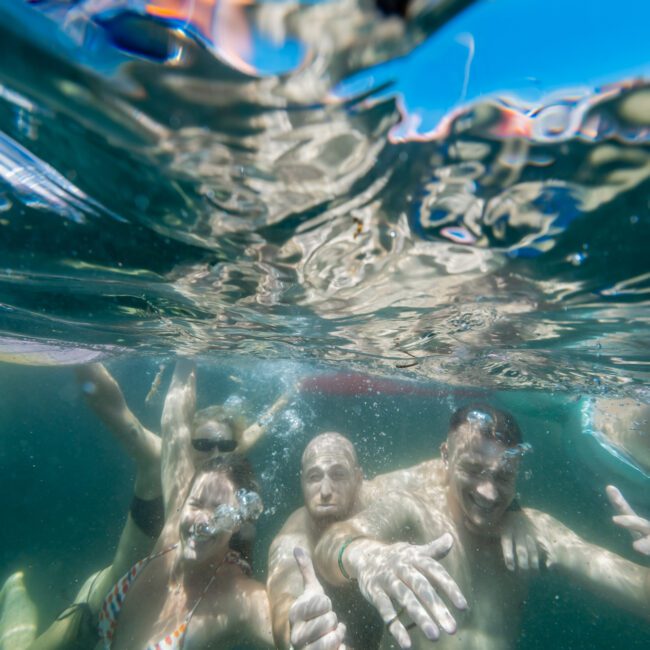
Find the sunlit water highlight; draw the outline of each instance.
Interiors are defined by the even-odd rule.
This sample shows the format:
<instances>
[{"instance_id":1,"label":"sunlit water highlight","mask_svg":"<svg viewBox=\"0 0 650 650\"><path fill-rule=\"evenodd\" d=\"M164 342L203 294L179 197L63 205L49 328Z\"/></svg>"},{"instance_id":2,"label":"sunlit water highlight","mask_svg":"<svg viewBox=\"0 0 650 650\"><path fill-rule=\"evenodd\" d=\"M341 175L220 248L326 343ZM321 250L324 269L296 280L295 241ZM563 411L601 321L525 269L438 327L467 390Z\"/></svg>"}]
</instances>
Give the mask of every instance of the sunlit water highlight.
<instances>
[{"instance_id":1,"label":"sunlit water highlight","mask_svg":"<svg viewBox=\"0 0 650 650\"><path fill-rule=\"evenodd\" d=\"M270 439L259 458L267 517L284 517L294 506L292 487L280 481L312 433L325 427L353 431L370 474L426 458L432 447L423 432L433 421L440 432L454 406L471 398L491 398L520 413L534 446L522 482L524 495L570 518L604 521L601 489L607 480L619 480L639 502L648 486L647 438L611 441L606 429L582 431L580 417L591 396L648 403L648 293L650 84L625 68L613 82L541 93L536 101L508 92L473 97L467 88L477 50L463 34L458 103L433 122L410 106L376 70L400 56L407 66L417 46L435 41L437 29L473 2L416 2L406 22L396 16L381 19L370 2L223 4L232 13L227 18L183 13L183 2L68 2L0 3L0 359L13 363L56 366L136 355L140 382L125 385L142 402L158 367L179 352L228 365L216 378L218 397L268 402L277 389L301 385L302 391L273 424ZM81 418L69 459L52 441L44 446L34 431L52 425L33 397L10 408L7 427L33 408L35 420L17 427L20 451L7 474L28 508L39 502L33 483L73 462L88 485L77 521L58 507L41 518L61 547L40 540L41 523L14 531L25 558L62 585L67 575L61 560L72 546L81 554L74 575L85 575L97 561L83 550L109 535L126 508L127 486L82 545L70 531L91 516L104 479L114 471L126 482L130 472L99 442L97 480L87 471ZM83 408L65 370L51 370L61 381L54 413ZM11 369L6 390L32 387L28 370ZM158 394L140 414L156 428L162 396ZM566 595L559 589L552 613L569 624ZM599 634L612 639L620 630L611 620ZM598 634L574 633L588 647ZM523 647L546 647L541 633ZM647 421L637 417L630 429L647 431ZM258 543L264 549L274 531L265 529ZM15 454L4 435L2 459ZM250 368L251 357L276 361ZM342 405L338 414L327 408L332 399ZM433 88L428 108L437 115Z\"/></svg>"}]
</instances>

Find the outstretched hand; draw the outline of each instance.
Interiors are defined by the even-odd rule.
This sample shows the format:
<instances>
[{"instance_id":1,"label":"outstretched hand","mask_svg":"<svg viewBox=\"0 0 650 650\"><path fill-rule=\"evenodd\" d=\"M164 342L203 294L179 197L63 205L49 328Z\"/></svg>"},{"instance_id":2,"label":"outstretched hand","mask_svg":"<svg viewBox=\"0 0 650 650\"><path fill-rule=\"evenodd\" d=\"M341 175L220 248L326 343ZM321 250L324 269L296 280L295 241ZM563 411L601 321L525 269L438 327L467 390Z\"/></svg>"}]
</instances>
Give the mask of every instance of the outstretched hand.
<instances>
[{"instance_id":1,"label":"outstretched hand","mask_svg":"<svg viewBox=\"0 0 650 650\"><path fill-rule=\"evenodd\" d=\"M463 610L467 608L467 603L458 586L441 564L437 560L447 555L454 543L451 534L445 534L433 542L423 545L400 543L364 550L363 554L359 555L355 571L361 592L367 600L375 606L391 634L401 648L411 648L410 635L399 617L403 611L421 630L426 637L432 641L439 639L441 629L450 635L456 631L456 622L439 593L447 597L456 608Z\"/></svg>"},{"instance_id":2,"label":"outstretched hand","mask_svg":"<svg viewBox=\"0 0 650 650\"><path fill-rule=\"evenodd\" d=\"M346 631L345 625L339 622L336 614L332 609L332 603L325 593L315 573L311 558L307 554L301 547L295 547L294 556L302 575L304 583L304 592L294 603L289 612L289 619L291 630L290 635L292 647L296 650L346 650L343 641Z\"/></svg>"},{"instance_id":3,"label":"outstretched hand","mask_svg":"<svg viewBox=\"0 0 650 650\"><path fill-rule=\"evenodd\" d=\"M633 543L633 548L640 553L650 556L650 521L638 515L627 502L618 488L610 484L606 489L607 496L614 507L619 514L612 517L613 522L617 525L628 530L635 541Z\"/></svg>"}]
</instances>

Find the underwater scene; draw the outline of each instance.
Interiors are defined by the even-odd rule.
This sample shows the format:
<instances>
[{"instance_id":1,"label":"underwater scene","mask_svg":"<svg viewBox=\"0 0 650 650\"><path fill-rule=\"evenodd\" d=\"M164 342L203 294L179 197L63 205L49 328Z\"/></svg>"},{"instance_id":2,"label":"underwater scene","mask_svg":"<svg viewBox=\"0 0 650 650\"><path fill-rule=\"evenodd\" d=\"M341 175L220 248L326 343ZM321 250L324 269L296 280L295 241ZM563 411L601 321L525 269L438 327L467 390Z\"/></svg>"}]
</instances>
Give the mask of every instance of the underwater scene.
<instances>
[{"instance_id":1,"label":"underwater scene","mask_svg":"<svg viewBox=\"0 0 650 650\"><path fill-rule=\"evenodd\" d=\"M0 515L0 650L257 650L375 650L391 648L482 650L644 650L650 647L650 191L650 4L638 0L17 0L0 0Z\"/></svg>"}]
</instances>

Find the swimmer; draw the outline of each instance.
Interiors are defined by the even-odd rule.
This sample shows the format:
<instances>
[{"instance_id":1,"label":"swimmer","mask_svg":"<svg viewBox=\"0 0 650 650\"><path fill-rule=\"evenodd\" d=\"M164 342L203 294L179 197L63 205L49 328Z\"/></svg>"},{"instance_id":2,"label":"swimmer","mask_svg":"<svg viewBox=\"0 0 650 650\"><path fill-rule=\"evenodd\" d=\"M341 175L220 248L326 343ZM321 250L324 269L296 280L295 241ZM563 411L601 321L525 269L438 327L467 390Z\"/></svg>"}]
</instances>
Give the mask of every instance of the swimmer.
<instances>
[{"instance_id":1,"label":"swimmer","mask_svg":"<svg viewBox=\"0 0 650 650\"><path fill-rule=\"evenodd\" d=\"M176 520L187 491L190 480L199 464L212 457L229 455L235 452L239 455L243 455L256 445L265 433L267 424L289 401L288 393L282 394L257 422L246 426L241 415L221 406L211 406L196 412L196 370L193 362L186 359L179 359L166 397L161 421L162 439L161 471L164 508L172 528L177 524ZM242 546L238 549L250 560L249 542L253 534L253 528L251 524L243 526L235 540L242 540Z\"/></svg>"},{"instance_id":2,"label":"swimmer","mask_svg":"<svg viewBox=\"0 0 650 650\"><path fill-rule=\"evenodd\" d=\"M322 534L332 524L346 519L359 511L364 501L362 494L363 479L353 444L339 432L327 432L313 438L303 452L301 463L301 485L305 505L291 515L272 543L269 551L267 588L271 605L274 638L277 648L302 647L301 637L290 639L290 614L293 607L318 608L320 593L316 588L304 593L306 586L313 586L319 581L315 574L313 581L305 578L305 571L310 575L311 556ZM323 638L340 630L338 620L333 612L342 611L348 612L346 646L360 650L371 650L378 647L382 632L382 622L354 590L345 585L342 589L326 589L327 597L332 600L327 607L321 607L321 616L314 626L320 626L319 633ZM294 558L294 551L298 548L302 550Z\"/></svg>"},{"instance_id":3,"label":"swimmer","mask_svg":"<svg viewBox=\"0 0 650 650\"><path fill-rule=\"evenodd\" d=\"M431 489L444 485L446 474L444 463L440 458L431 459L414 466L380 475L371 480L364 480L353 443L339 433L329 432L315 437L305 448L301 463L301 485L305 504L291 515L272 543L269 553L267 587L271 604L274 637L278 648L289 648L289 612L293 602L302 595L302 577L293 558L294 549L299 546L309 557L313 554L321 538L333 524L348 519L388 493L402 490ZM332 601L334 611L352 612L344 621L347 625L346 645L371 650L378 646L383 632L383 624L350 584L337 587L325 584L325 591ZM508 525L502 529L503 547L514 546L519 552L522 564L528 554L527 545L532 543L525 534ZM336 627L333 623L326 632L332 632Z\"/></svg>"},{"instance_id":4,"label":"swimmer","mask_svg":"<svg viewBox=\"0 0 650 650\"><path fill-rule=\"evenodd\" d=\"M100 615L99 628L106 650L156 647L156 643L165 643L171 648L228 648L247 642L261 643L266 647L272 647L269 605L264 586L251 578L251 567L242 556L231 548L232 537L244 521L255 519L261 509L249 507L252 501L257 502L258 489L248 462L236 455L210 458L196 470L179 512L172 511L169 516L177 523L172 527L168 518L152 554L134 566L107 595Z\"/></svg>"},{"instance_id":5,"label":"swimmer","mask_svg":"<svg viewBox=\"0 0 650 650\"><path fill-rule=\"evenodd\" d=\"M517 512L508 512L514 501L518 468L523 450L520 430L512 415L488 407L473 406L458 410L451 419L447 441L440 447L446 474L445 486L387 494L347 521L333 524L323 536L314 555L320 576L336 586L355 580L361 593L376 606L390 634L401 648L429 648L431 640L438 640L438 647L479 647L486 650L513 647L519 635L520 614L531 575L537 573L522 569L543 567L563 575L604 598L647 619L650 618L650 570L589 543L548 514L527 508ZM431 599L429 586L433 586L458 609L467 610L467 603L459 590L449 584L441 590L441 578L429 561L432 553L448 553L443 563L464 594L471 595L470 609L463 613L458 627L446 602L438 595ZM500 534L504 523L514 516L530 541L519 549ZM524 556L526 561L517 567L516 559Z\"/></svg>"},{"instance_id":6,"label":"swimmer","mask_svg":"<svg viewBox=\"0 0 650 650\"><path fill-rule=\"evenodd\" d=\"M22 629L33 629L32 639L24 637L12 644L12 649L49 650L69 650L93 647L96 642L96 623L104 594L130 566L140 558L150 553L160 532L164 518L160 475L161 441L159 437L142 425L129 408L118 384L102 364L94 363L75 369L85 400L136 463L134 494L124 527L111 565L91 575L82 586L70 607L66 608L44 632L34 640L36 628L36 611L26 591L16 592L22 598L20 607L16 606L11 613L3 606L3 617Z\"/></svg>"},{"instance_id":7,"label":"swimmer","mask_svg":"<svg viewBox=\"0 0 650 650\"><path fill-rule=\"evenodd\" d=\"M619 489L613 485L609 485L606 489L607 495L611 503L619 513L611 518L615 524L627 530L634 540L633 547L636 551L646 556L650 556L650 520L644 518L638 515L632 508L623 496Z\"/></svg>"},{"instance_id":8,"label":"swimmer","mask_svg":"<svg viewBox=\"0 0 650 650\"><path fill-rule=\"evenodd\" d=\"M230 453L236 449L249 450L264 435L264 424L289 401L286 395L281 396L259 421L247 427L231 413L226 420L222 407L208 407L194 416L195 382L193 363L186 361L180 363L182 371L175 374L165 401L167 419L163 416L163 440L143 426L129 408L118 384L103 365L98 363L78 368L77 375L87 402L136 462L136 476L133 499L112 564L87 579L70 607L63 611L33 645L22 644L32 650L65 650L93 646L96 640L96 621L105 593L136 561L149 554L162 530L166 511L178 513L195 467L209 458ZM250 560L250 540L254 534L253 524L247 521L242 524L240 532L233 536L238 550ZM169 414L177 411L179 395L190 400L181 406L188 415L189 421L179 420L180 431L173 430L174 416ZM167 491L167 503L163 500L161 478L161 457L166 456L167 486L177 486ZM23 624L36 628L35 611L26 593L24 612L33 612ZM179 465L171 452L172 447L178 455ZM189 436L184 437L186 429L190 430ZM16 616L10 618L16 624Z\"/></svg>"}]
</instances>

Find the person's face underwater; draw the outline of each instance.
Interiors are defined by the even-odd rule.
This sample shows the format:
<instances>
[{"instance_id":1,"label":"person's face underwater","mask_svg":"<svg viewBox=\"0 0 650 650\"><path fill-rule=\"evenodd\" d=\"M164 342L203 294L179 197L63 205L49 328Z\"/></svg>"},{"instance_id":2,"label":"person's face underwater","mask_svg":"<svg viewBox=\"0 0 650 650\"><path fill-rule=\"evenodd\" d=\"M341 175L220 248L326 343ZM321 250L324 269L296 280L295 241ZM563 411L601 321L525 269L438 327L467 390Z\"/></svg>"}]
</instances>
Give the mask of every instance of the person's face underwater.
<instances>
[{"instance_id":1,"label":"person's face underwater","mask_svg":"<svg viewBox=\"0 0 650 650\"><path fill-rule=\"evenodd\" d=\"M313 450L303 462L301 477L301 481L305 505L310 515L317 520L338 520L346 518L349 514L357 495L361 479L359 470L347 455L332 449Z\"/></svg>"},{"instance_id":2,"label":"person's face underwater","mask_svg":"<svg viewBox=\"0 0 650 650\"><path fill-rule=\"evenodd\" d=\"M193 429L191 439L194 464L198 465L207 459L217 456L223 456L235 451L237 445L231 427L226 423L213 418L202 423Z\"/></svg>"},{"instance_id":3,"label":"person's face underwater","mask_svg":"<svg viewBox=\"0 0 650 650\"><path fill-rule=\"evenodd\" d=\"M506 511L514 499L517 473L520 454L498 441L485 438L469 425L463 425L456 434L453 445L449 445L449 457L447 461L449 492L452 507L462 518L464 523L469 530L482 534L492 534L499 526Z\"/></svg>"},{"instance_id":4,"label":"person's face underwater","mask_svg":"<svg viewBox=\"0 0 650 650\"><path fill-rule=\"evenodd\" d=\"M214 536L198 535L194 533L202 526L209 524L212 520L216 509L223 504L227 504L237 508L236 490L231 481L221 472L208 472L197 478L182 508L180 518L180 537L183 559L191 561L200 562L208 560L214 555L227 549L233 531L223 531Z\"/></svg>"}]
</instances>

